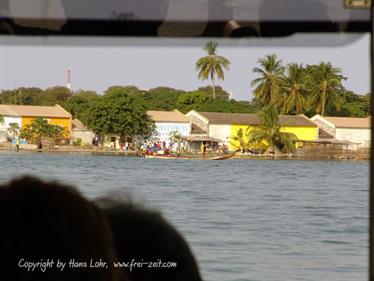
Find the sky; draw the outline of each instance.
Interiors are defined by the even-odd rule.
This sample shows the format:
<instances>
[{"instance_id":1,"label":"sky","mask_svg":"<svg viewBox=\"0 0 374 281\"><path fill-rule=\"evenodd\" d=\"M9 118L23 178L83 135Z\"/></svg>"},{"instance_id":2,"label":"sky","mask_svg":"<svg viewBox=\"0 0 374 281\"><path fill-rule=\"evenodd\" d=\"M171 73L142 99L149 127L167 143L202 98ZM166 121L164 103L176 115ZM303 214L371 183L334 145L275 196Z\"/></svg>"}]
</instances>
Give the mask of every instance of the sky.
<instances>
[{"instance_id":1,"label":"sky","mask_svg":"<svg viewBox=\"0 0 374 281\"><path fill-rule=\"evenodd\" d=\"M210 85L210 81L199 81L195 67L196 60L206 54L203 48L208 39L138 38L86 37L9 37L2 36L0 40L0 89L11 89L23 86L46 88L67 83L67 69L71 68L72 89L96 90L100 94L111 85L133 85L145 90L159 86L165 86L190 91L202 86ZM285 65L291 63L316 64L320 62L331 62L334 67L339 67L348 80L343 83L348 89L360 94L367 94L370 90L370 34L298 34L290 37L265 39L266 38L234 39L212 39L218 43L218 55L224 56L231 61L230 70L225 73L225 80L216 82L238 100L249 100L253 97L250 83L256 76L251 70L258 65L258 59L275 52Z\"/></svg>"}]
</instances>

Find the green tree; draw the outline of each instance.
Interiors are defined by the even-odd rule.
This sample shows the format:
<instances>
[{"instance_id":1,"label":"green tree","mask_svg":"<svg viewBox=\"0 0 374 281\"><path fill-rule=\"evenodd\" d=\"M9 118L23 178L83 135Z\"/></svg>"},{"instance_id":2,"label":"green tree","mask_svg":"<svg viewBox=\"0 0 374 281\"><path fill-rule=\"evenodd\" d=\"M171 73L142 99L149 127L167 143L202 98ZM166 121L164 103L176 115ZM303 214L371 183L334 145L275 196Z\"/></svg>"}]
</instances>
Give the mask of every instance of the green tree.
<instances>
[{"instance_id":1,"label":"green tree","mask_svg":"<svg viewBox=\"0 0 374 281\"><path fill-rule=\"evenodd\" d=\"M261 125L256 127L250 131L248 135L249 143L258 146L266 144L268 153L273 153L278 154L280 149L288 151L292 151L295 147L295 143L297 139L296 135L292 133L281 132L281 127L279 123L278 113L276 108L272 105L265 106L258 114L258 118L261 120Z\"/></svg>"},{"instance_id":2,"label":"green tree","mask_svg":"<svg viewBox=\"0 0 374 281\"><path fill-rule=\"evenodd\" d=\"M105 94L112 94L125 93L131 95L131 94L140 95L144 92L137 87L132 85L130 86L110 86L105 92Z\"/></svg>"},{"instance_id":3,"label":"green tree","mask_svg":"<svg viewBox=\"0 0 374 281\"><path fill-rule=\"evenodd\" d=\"M88 127L97 132L103 135L113 134L118 135L123 139L130 137L139 136L148 137L153 132L154 126L153 122L149 118L146 113L147 109L143 99L135 95L128 94L124 92L117 92L113 93L108 93L103 96L98 98L94 105L90 108L88 116Z\"/></svg>"},{"instance_id":4,"label":"green tree","mask_svg":"<svg viewBox=\"0 0 374 281\"><path fill-rule=\"evenodd\" d=\"M231 138L231 142L230 140L231 145L235 147L241 151L243 154L245 150L245 149L249 148L248 131L248 130L245 131L241 128L239 128L236 133L236 135L232 135Z\"/></svg>"},{"instance_id":5,"label":"green tree","mask_svg":"<svg viewBox=\"0 0 374 281\"><path fill-rule=\"evenodd\" d=\"M27 125L22 129L21 134L21 138L24 138L38 145L38 149L42 147L42 138L45 137L51 138L55 142L59 138L66 138L67 134L66 128L58 125L49 124L47 119L39 117L34 119L31 123Z\"/></svg>"},{"instance_id":6,"label":"green tree","mask_svg":"<svg viewBox=\"0 0 374 281\"><path fill-rule=\"evenodd\" d=\"M276 104L281 94L282 89L284 82L284 74L285 68L281 64L281 60L278 60L276 55L275 54L271 55L267 55L266 57L259 60L260 67L253 68L253 72L259 75L261 77L256 78L251 82L251 86L255 87L254 92L255 98L256 96L256 101L263 105Z\"/></svg>"},{"instance_id":7,"label":"green tree","mask_svg":"<svg viewBox=\"0 0 374 281\"><path fill-rule=\"evenodd\" d=\"M343 97L344 95L344 102L340 105L339 111L336 107L329 105L326 109L326 115L330 116L353 117L368 117L370 114L370 94L364 95L360 95L356 94L351 91L345 91Z\"/></svg>"},{"instance_id":8,"label":"green tree","mask_svg":"<svg viewBox=\"0 0 374 281\"><path fill-rule=\"evenodd\" d=\"M230 61L224 57L217 55L217 43L210 41L206 45L204 49L207 51L208 55L197 60L196 65L196 69L198 72L198 78L202 80L206 80L210 78L212 81L212 89L213 99L215 99L215 77L224 80L224 70L228 70L230 66Z\"/></svg>"},{"instance_id":9,"label":"green tree","mask_svg":"<svg viewBox=\"0 0 374 281\"><path fill-rule=\"evenodd\" d=\"M181 134L177 131L174 131L170 133L170 137L173 142L177 142L178 144L177 151L180 155L181 151L181 142L182 138Z\"/></svg>"},{"instance_id":10,"label":"green tree","mask_svg":"<svg viewBox=\"0 0 374 281\"><path fill-rule=\"evenodd\" d=\"M48 88L44 91L41 102L41 105L48 106L53 106L51 105L59 104L66 100L72 96L72 93L68 88L60 86L56 86L54 87Z\"/></svg>"},{"instance_id":11,"label":"green tree","mask_svg":"<svg viewBox=\"0 0 374 281\"><path fill-rule=\"evenodd\" d=\"M297 114L301 114L307 105L306 98L308 92L307 87L305 82L306 74L305 70L302 65L294 64L288 64L287 71L287 75L284 81L284 85L282 89L282 93L283 95L281 103L280 108L283 108L283 112L286 114L293 110Z\"/></svg>"},{"instance_id":12,"label":"green tree","mask_svg":"<svg viewBox=\"0 0 374 281\"><path fill-rule=\"evenodd\" d=\"M221 86L215 86L215 98L223 100L228 101L230 97L230 94L224 90ZM211 86L207 86L205 87L199 87L198 90L201 91L205 92L208 96L213 98L213 87Z\"/></svg>"},{"instance_id":13,"label":"green tree","mask_svg":"<svg viewBox=\"0 0 374 281\"><path fill-rule=\"evenodd\" d=\"M93 91L88 91L80 90L72 95L71 97L61 103L61 106L72 114L74 119L78 119L84 123L85 125L87 122L87 117L89 109L96 101L98 98L97 92Z\"/></svg>"},{"instance_id":14,"label":"green tree","mask_svg":"<svg viewBox=\"0 0 374 281\"><path fill-rule=\"evenodd\" d=\"M48 129L48 131L47 136L51 138L55 141L57 139L59 139L66 138L66 137L68 133L65 127L58 125L49 124Z\"/></svg>"},{"instance_id":15,"label":"green tree","mask_svg":"<svg viewBox=\"0 0 374 281\"><path fill-rule=\"evenodd\" d=\"M16 104L23 105L40 105L43 96L43 92L41 89L37 88L24 88L24 87L16 90L15 98L16 100Z\"/></svg>"},{"instance_id":16,"label":"green tree","mask_svg":"<svg viewBox=\"0 0 374 281\"><path fill-rule=\"evenodd\" d=\"M313 65L308 67L310 88L311 93L310 106L314 107L317 113L321 114L323 116L328 105L335 107L339 109L344 99L343 98L345 90L341 83L342 81L347 79L339 73L341 73L341 69L332 67L331 63L324 63L322 62L318 65Z\"/></svg>"},{"instance_id":17,"label":"green tree","mask_svg":"<svg viewBox=\"0 0 374 281\"><path fill-rule=\"evenodd\" d=\"M178 107L177 106L178 101L179 97L182 93L186 93L184 91L171 88L167 87L158 87L156 88L151 89L147 92L143 92L143 97L150 110L164 110L169 111L173 110Z\"/></svg>"},{"instance_id":18,"label":"green tree","mask_svg":"<svg viewBox=\"0 0 374 281\"><path fill-rule=\"evenodd\" d=\"M39 88L33 87L29 88L23 87L22 87L12 90L5 90L1 92L0 97L0 103L5 104L30 105L41 105L41 101L43 97L43 90Z\"/></svg>"},{"instance_id":19,"label":"green tree","mask_svg":"<svg viewBox=\"0 0 374 281\"><path fill-rule=\"evenodd\" d=\"M200 104L205 103L209 99L208 95L204 92L197 90L198 91L186 92L180 95L178 99L178 103L187 105L191 105L199 103Z\"/></svg>"}]
</instances>

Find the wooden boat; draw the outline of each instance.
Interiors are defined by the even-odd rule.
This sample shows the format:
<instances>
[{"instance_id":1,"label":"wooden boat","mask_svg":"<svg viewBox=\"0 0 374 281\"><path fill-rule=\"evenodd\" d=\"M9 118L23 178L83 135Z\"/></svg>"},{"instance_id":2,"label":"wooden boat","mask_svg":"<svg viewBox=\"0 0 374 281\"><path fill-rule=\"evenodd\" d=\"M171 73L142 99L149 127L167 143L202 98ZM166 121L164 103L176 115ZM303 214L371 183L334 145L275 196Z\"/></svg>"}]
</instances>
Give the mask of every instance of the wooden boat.
<instances>
[{"instance_id":1,"label":"wooden boat","mask_svg":"<svg viewBox=\"0 0 374 281\"><path fill-rule=\"evenodd\" d=\"M144 155L144 158L157 159L178 159L197 160L225 160L230 158L234 156L234 154L230 154L218 156L207 158L196 157L190 156L186 156L180 155L182 156L172 155L159 155L155 154L157 155Z\"/></svg>"},{"instance_id":2,"label":"wooden boat","mask_svg":"<svg viewBox=\"0 0 374 281\"><path fill-rule=\"evenodd\" d=\"M230 158L234 156L234 154L228 154L226 155L218 156L206 159L209 160L225 160Z\"/></svg>"}]
</instances>

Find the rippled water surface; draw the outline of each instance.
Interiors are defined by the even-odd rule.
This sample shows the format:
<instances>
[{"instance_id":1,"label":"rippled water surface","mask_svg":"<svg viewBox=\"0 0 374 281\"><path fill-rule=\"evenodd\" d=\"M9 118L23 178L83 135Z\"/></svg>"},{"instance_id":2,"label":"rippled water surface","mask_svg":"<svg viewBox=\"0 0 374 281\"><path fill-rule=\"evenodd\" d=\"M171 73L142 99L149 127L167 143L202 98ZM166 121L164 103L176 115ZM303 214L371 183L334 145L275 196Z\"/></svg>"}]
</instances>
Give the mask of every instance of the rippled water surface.
<instances>
[{"instance_id":1,"label":"rippled water surface","mask_svg":"<svg viewBox=\"0 0 374 281\"><path fill-rule=\"evenodd\" d=\"M1 166L0 175L1 182L24 173L60 180L77 185L84 195L91 198L129 194L137 201L159 210L185 235L198 259L204 279L210 281L236 281L243 280L258 281L301 280L305 281L326 280L346 281L367 279L368 225L368 181L369 167L367 162L241 160L209 161L164 160L106 156L8 153L0 155Z\"/></svg>"}]
</instances>

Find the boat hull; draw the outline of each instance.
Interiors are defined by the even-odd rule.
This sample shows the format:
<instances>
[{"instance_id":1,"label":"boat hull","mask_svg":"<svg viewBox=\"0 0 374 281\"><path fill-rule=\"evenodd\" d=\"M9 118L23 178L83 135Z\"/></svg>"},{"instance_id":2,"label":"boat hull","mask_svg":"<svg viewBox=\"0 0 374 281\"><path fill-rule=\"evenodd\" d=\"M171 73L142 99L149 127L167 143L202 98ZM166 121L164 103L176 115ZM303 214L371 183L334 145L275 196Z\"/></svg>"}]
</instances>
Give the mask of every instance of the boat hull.
<instances>
[{"instance_id":1,"label":"boat hull","mask_svg":"<svg viewBox=\"0 0 374 281\"><path fill-rule=\"evenodd\" d=\"M167 155L145 155L144 158L153 159L177 159L196 160L225 160L230 158L234 156L234 154L229 154L231 155L225 155L207 158L194 157L186 156Z\"/></svg>"}]
</instances>

